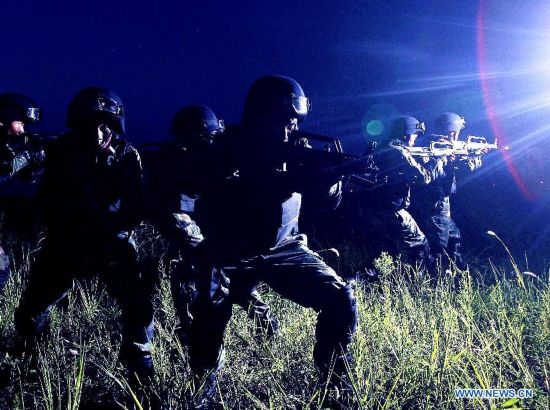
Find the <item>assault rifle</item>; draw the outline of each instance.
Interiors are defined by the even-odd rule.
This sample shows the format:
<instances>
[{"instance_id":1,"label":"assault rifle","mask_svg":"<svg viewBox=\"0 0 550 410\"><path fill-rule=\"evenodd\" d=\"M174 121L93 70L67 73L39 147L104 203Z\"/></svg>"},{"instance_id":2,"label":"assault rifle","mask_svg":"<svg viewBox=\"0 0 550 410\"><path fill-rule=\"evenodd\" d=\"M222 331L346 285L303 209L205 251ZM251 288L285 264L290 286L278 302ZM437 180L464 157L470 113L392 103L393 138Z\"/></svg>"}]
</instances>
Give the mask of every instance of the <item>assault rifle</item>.
<instances>
[{"instance_id":1,"label":"assault rifle","mask_svg":"<svg viewBox=\"0 0 550 410\"><path fill-rule=\"evenodd\" d=\"M302 131L294 131L291 135L291 144L297 147L302 147L300 158L306 163L317 167L323 171L342 176L348 176L354 174L369 175L375 177L378 169L374 164L373 155L376 148L376 142L371 142L366 152L361 157L343 152L341 141L337 138L320 135Z\"/></svg>"},{"instance_id":2,"label":"assault rifle","mask_svg":"<svg viewBox=\"0 0 550 410\"><path fill-rule=\"evenodd\" d=\"M460 141L460 140L452 142L455 149L455 155L462 156L475 156L482 155L492 150L502 149L498 146L496 137L492 144L487 142L487 139L484 137L480 137L472 135L468 136L466 141ZM509 151L510 146L506 146L501 148Z\"/></svg>"},{"instance_id":3,"label":"assault rifle","mask_svg":"<svg viewBox=\"0 0 550 410\"><path fill-rule=\"evenodd\" d=\"M450 142L446 142L432 141L429 146L419 146L405 147L408 152L413 156L426 158L448 156L454 154L454 145Z\"/></svg>"},{"instance_id":4,"label":"assault rifle","mask_svg":"<svg viewBox=\"0 0 550 410\"><path fill-rule=\"evenodd\" d=\"M429 146L411 147L405 147L413 156L428 158L433 157L449 156L454 155L459 157L478 156L487 154L489 151L494 150L501 149L497 144L497 140L495 139L494 143L488 143L485 137L469 136L466 141L432 141ZM511 148L507 146L502 149L507 150Z\"/></svg>"}]
</instances>

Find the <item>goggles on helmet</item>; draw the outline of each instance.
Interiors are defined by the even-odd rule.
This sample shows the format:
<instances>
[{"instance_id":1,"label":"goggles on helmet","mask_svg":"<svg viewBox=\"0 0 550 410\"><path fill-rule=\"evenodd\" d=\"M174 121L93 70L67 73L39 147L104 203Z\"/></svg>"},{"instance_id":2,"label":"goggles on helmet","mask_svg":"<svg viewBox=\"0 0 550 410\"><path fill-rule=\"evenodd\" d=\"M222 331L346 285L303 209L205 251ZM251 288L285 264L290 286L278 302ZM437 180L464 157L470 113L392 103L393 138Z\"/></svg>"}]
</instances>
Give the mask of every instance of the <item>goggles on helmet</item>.
<instances>
[{"instance_id":1,"label":"goggles on helmet","mask_svg":"<svg viewBox=\"0 0 550 410\"><path fill-rule=\"evenodd\" d=\"M217 120L210 120L204 121L204 127L212 133L223 133L225 129L225 124L223 119L219 119Z\"/></svg>"},{"instance_id":2,"label":"goggles on helmet","mask_svg":"<svg viewBox=\"0 0 550 410\"><path fill-rule=\"evenodd\" d=\"M291 98L291 103L294 110L298 115L303 116L307 115L311 109L311 104L308 98L304 96L296 96L293 94Z\"/></svg>"},{"instance_id":3,"label":"goggles on helmet","mask_svg":"<svg viewBox=\"0 0 550 410\"><path fill-rule=\"evenodd\" d=\"M98 110L102 112L106 112L118 116L123 116L124 112L123 105L118 103L117 101L109 97L103 96L98 96Z\"/></svg>"},{"instance_id":4,"label":"goggles on helmet","mask_svg":"<svg viewBox=\"0 0 550 410\"><path fill-rule=\"evenodd\" d=\"M38 122L40 119L40 109L35 107L28 107L26 111L26 117L33 122Z\"/></svg>"},{"instance_id":5,"label":"goggles on helmet","mask_svg":"<svg viewBox=\"0 0 550 410\"><path fill-rule=\"evenodd\" d=\"M416 128L417 132L422 132L423 134L426 130L426 126L424 122L421 122L416 124Z\"/></svg>"}]
</instances>

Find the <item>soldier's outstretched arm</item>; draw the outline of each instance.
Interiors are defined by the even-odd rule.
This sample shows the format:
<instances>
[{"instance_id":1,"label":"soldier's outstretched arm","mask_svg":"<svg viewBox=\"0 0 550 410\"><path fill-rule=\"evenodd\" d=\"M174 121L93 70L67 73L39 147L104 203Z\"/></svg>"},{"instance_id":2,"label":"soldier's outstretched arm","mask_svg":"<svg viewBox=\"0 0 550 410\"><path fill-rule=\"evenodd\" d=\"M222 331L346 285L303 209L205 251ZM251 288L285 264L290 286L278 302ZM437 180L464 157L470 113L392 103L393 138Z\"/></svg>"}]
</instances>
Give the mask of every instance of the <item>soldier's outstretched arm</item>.
<instances>
[{"instance_id":1,"label":"soldier's outstretched arm","mask_svg":"<svg viewBox=\"0 0 550 410\"><path fill-rule=\"evenodd\" d=\"M400 152L403 159L408 166L404 167L404 172L413 180L426 185L430 183L435 179L436 179L441 171L439 168L443 165L439 161L441 160L435 160L436 162L433 168L429 168L424 164L420 163L405 147L397 146L395 148Z\"/></svg>"}]
</instances>

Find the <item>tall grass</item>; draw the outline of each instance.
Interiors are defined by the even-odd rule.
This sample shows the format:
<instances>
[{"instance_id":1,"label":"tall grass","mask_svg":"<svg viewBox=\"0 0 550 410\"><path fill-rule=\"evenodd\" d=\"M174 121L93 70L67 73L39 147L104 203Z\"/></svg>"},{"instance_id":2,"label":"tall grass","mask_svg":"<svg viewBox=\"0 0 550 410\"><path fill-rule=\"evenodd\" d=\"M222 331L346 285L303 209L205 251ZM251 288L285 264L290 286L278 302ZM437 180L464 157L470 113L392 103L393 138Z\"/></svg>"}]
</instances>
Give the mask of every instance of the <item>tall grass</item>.
<instances>
[{"instance_id":1,"label":"tall grass","mask_svg":"<svg viewBox=\"0 0 550 410\"><path fill-rule=\"evenodd\" d=\"M548 409L550 394L550 276L547 271L536 278L522 275L520 270L494 266L482 277L473 272L454 271L441 277L435 284L408 267L384 255L377 263L383 275L379 282L368 284L356 283L359 314L358 330L352 346L354 360L349 369L357 407L371 409ZM10 381L0 392L0 409L63 409L96 408L119 402L122 408L144 408L147 401L128 387L126 370L117 361L120 344L119 310L99 282L76 282L66 302L53 310L50 330L32 357L2 354L3 365L10 368ZM273 341L254 334L253 326L242 310L236 307L226 336L227 358L219 383L220 400L226 408L318 408L324 394L311 359L314 341L315 313L269 293L265 296L280 324L279 334ZM156 368L154 389L167 409L187 408L196 389L191 380L186 349L177 339L178 321L173 307L167 279L163 278L156 297L157 315L154 361ZM14 276L1 296L0 317L0 346L14 346L13 312L22 291L24 264L20 273ZM534 398L527 400L508 400L454 399L455 388L534 388Z\"/></svg>"}]
</instances>

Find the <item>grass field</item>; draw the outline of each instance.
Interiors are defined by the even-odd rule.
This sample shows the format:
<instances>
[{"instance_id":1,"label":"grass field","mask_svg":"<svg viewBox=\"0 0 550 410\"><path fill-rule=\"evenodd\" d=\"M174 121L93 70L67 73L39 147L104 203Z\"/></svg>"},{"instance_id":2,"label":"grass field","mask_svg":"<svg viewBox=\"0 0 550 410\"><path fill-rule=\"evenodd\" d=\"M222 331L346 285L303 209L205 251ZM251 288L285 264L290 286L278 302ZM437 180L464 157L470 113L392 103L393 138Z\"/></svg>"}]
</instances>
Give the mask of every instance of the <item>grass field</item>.
<instances>
[{"instance_id":1,"label":"grass field","mask_svg":"<svg viewBox=\"0 0 550 410\"><path fill-rule=\"evenodd\" d=\"M491 265L482 274L473 267L471 272L449 272L434 285L388 257L381 257L378 265L385 275L375 284L356 284L360 324L352 346L355 359L350 365L356 407L372 409L548 409L550 392L550 277L548 271L539 273L537 278L525 275L513 264ZM51 311L52 323L49 332L39 346L37 357L29 358L2 354L3 367L11 369L9 382L0 392L0 409L93 409L117 401L127 408L139 408L141 403L128 389L125 370L117 362L120 340L117 307L99 282L76 282L65 304ZM251 324L242 310L236 307L226 338L227 358L219 383L219 393L225 408L318 408L325 391L318 383L312 360L316 314L268 292L266 296L280 325L279 333L273 341L253 335ZM176 409L188 407L193 391L185 348L180 345L176 336L178 321L174 313L167 279L163 278L157 294L157 316L154 358L157 373L154 385L166 408ZM14 343L13 313L24 284L26 266L22 266L19 273L12 278L0 300L0 346L11 347ZM535 393L532 399L455 399L455 388L531 388Z\"/></svg>"}]
</instances>

